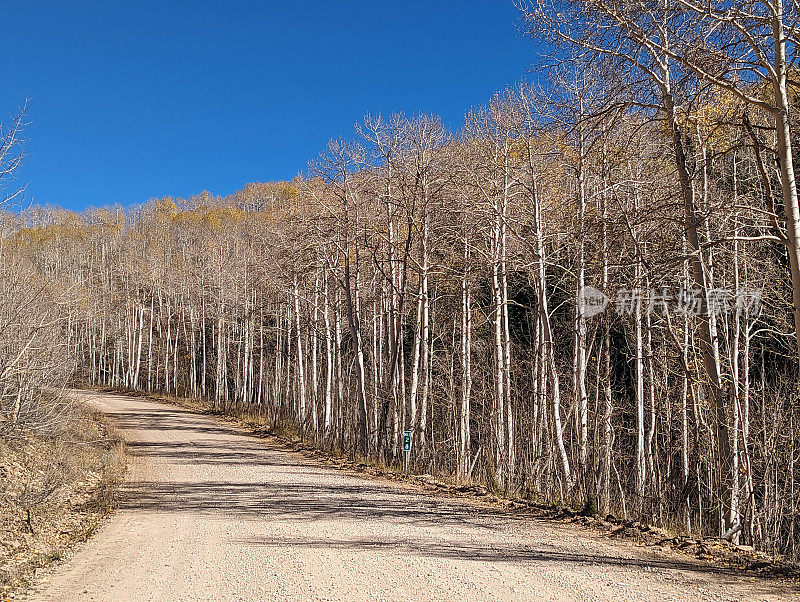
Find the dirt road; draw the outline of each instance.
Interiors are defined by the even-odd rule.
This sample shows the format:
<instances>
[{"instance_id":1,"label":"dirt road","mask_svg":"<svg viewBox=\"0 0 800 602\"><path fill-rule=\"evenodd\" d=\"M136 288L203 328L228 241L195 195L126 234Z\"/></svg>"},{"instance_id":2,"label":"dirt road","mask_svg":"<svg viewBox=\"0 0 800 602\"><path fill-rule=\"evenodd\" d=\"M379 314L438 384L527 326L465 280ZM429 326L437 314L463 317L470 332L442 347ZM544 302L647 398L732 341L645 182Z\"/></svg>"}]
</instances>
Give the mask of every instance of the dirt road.
<instances>
[{"instance_id":1,"label":"dirt road","mask_svg":"<svg viewBox=\"0 0 800 602\"><path fill-rule=\"evenodd\" d=\"M169 406L121 396L94 394L91 401L113 417L127 441L131 462L118 513L71 560L51 571L31 594L32 600L345 600L786 600L793 592L768 582L747 580L681 557L664 555L626 543L614 542L575 526L510 516L477 503L436 496L404 485L382 482L325 467L259 439L244 436L223 422Z\"/></svg>"}]
</instances>

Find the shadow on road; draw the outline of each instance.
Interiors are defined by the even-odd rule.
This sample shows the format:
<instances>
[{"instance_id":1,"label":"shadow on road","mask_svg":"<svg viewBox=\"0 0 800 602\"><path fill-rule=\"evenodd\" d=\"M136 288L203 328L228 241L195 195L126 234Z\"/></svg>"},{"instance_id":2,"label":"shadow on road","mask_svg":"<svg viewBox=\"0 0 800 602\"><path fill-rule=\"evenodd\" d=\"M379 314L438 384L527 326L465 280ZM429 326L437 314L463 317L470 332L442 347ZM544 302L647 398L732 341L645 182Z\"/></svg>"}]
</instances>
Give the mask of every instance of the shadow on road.
<instances>
[{"instance_id":1,"label":"shadow on road","mask_svg":"<svg viewBox=\"0 0 800 602\"><path fill-rule=\"evenodd\" d=\"M494 562L573 563L598 566L609 565L686 572L724 574L738 574L733 571L690 562L656 559L609 556L600 554L580 554L559 552L553 545L528 546L511 544L500 546L460 540L444 541L440 539L368 539L356 538L343 540L304 538L268 537L258 538L252 537L235 540L240 544L273 547L299 546L322 549L326 548L362 551L381 549L389 549L395 552L418 556Z\"/></svg>"},{"instance_id":2,"label":"shadow on road","mask_svg":"<svg viewBox=\"0 0 800 602\"><path fill-rule=\"evenodd\" d=\"M418 525L458 525L496 529L517 518L488 508L473 508L448 504L448 500L413 492L367 484L353 476L340 475L344 482L337 485L314 483L315 472L304 467L301 474L295 465L290 478L296 473L297 482L289 483L280 482L246 483L227 481L203 482L165 482L145 481L126 483L120 494L120 508L130 510L144 510L152 512L186 512L202 514L252 516L262 518L314 521L329 519L360 521L388 520ZM264 462L261 464L289 468L291 464ZM317 474L330 475L323 468Z\"/></svg>"},{"instance_id":3,"label":"shadow on road","mask_svg":"<svg viewBox=\"0 0 800 602\"><path fill-rule=\"evenodd\" d=\"M165 408L156 408L139 411L113 411L109 413L121 429L155 429L163 431L191 431L203 434L235 435L239 434L233 429L224 425L213 424L210 418L187 411Z\"/></svg>"},{"instance_id":4,"label":"shadow on road","mask_svg":"<svg viewBox=\"0 0 800 602\"><path fill-rule=\"evenodd\" d=\"M627 566L665 571L739 575L738 571L697 562L626 556L564 553L557 546L544 543L533 545L500 545L465 537L459 539L459 529L446 530L447 535L438 537L398 539L389 537L371 538L358 537L360 523L380 526L381 521L432 529L436 527L462 527L487 532L513 532L516 521L525 521L526 528L536 519L412 490L346 473L335 473L309 460L281 450L270 449L266 442L244 437L236 430L214 423L207 417L178 410L155 407L140 411L119 411L111 413L121 429L143 432L157 430L162 441L130 440L126 446L132 455L147 458L162 465L186 465L219 467L215 480L169 481L128 481L123 485L119 498L120 508L127 511L168 512L223 516L233 515L242 519L307 521L333 520L352 522L354 537L346 539L255 537L235 540L244 545L279 547L296 546L324 549L374 550L387 549L410 555L497 562L562 563ZM567 528L562 525L547 523L547 529Z\"/></svg>"}]
</instances>

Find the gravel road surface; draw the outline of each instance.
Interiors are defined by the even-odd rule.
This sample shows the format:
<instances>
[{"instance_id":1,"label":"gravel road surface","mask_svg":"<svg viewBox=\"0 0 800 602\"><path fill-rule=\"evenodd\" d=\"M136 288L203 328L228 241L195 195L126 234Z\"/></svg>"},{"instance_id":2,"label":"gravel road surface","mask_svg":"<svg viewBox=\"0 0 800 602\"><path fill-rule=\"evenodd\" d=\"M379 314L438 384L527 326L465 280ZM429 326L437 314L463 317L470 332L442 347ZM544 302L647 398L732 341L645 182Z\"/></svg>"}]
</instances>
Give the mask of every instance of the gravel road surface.
<instances>
[{"instance_id":1,"label":"gravel road surface","mask_svg":"<svg viewBox=\"0 0 800 602\"><path fill-rule=\"evenodd\" d=\"M788 600L798 592L772 582L743 577L683 557L617 541L577 526L509 515L483 504L430 493L414 487L329 468L263 440L244 435L229 424L171 406L118 395L80 393L113 418L127 442L130 457L129 474L121 490L119 511L68 561L43 575L30 600L164 601L195 600L459 600Z\"/></svg>"}]
</instances>

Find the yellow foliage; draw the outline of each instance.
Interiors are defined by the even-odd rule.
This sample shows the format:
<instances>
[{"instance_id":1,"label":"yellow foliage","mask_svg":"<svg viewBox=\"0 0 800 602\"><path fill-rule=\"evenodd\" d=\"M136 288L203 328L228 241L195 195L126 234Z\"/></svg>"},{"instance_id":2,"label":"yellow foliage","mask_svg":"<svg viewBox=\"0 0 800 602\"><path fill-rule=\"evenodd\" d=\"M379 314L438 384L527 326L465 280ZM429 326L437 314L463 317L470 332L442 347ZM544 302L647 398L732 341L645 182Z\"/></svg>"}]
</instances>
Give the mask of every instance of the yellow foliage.
<instances>
[{"instance_id":1,"label":"yellow foliage","mask_svg":"<svg viewBox=\"0 0 800 602\"><path fill-rule=\"evenodd\" d=\"M162 215L174 216L178 212L178 208L176 203L173 198L169 196L154 200L154 204L157 214Z\"/></svg>"},{"instance_id":2,"label":"yellow foliage","mask_svg":"<svg viewBox=\"0 0 800 602\"><path fill-rule=\"evenodd\" d=\"M285 198L296 202L300 199L300 193L297 187L290 184L282 182L278 184L278 190L281 195Z\"/></svg>"}]
</instances>

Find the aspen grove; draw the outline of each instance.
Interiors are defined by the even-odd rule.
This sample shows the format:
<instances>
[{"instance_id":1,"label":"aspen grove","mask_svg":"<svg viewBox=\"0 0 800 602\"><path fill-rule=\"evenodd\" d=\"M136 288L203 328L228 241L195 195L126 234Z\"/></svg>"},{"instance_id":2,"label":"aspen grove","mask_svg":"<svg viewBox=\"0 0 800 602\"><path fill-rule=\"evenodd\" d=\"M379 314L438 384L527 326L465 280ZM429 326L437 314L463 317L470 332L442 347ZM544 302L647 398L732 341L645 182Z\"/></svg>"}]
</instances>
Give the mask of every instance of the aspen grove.
<instances>
[{"instance_id":1,"label":"aspen grove","mask_svg":"<svg viewBox=\"0 0 800 602\"><path fill-rule=\"evenodd\" d=\"M205 399L219 412L252 415L328 450L402 469L483 483L495 491L700 534L723 537L797 559L800 525L795 473L800 427L797 393L798 354L793 313L794 229L789 223L794 175L786 171L786 146L797 134L779 115L791 110L797 93L701 69L703 56L682 54L687 46L649 38L644 25L673 18L663 10L639 28L603 3L584 2L580 19L587 28L549 28L560 59L547 73L547 86L513 85L467 113L463 126L452 132L434 115L365 116L350 140L335 140L292 182L252 183L233 195L156 199L128 210L119 207L73 212L48 207L3 214L2 265L70 295L58 308L58 353L77 383ZM524 8L531 32L556 19L557 9L545 1ZM696 11L695 29L716 16L686 0L681 25ZM17 389L5 379L2 411L8 411ZM412 431L412 451L402 452L403 431Z\"/></svg>"}]
</instances>

